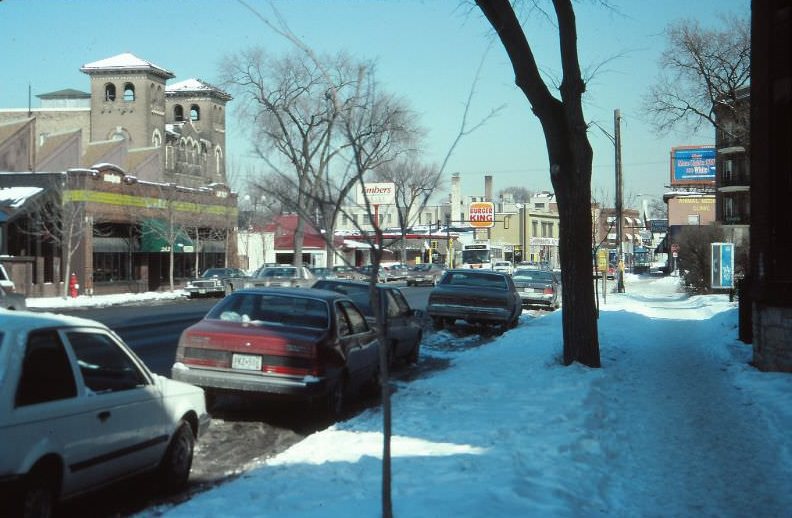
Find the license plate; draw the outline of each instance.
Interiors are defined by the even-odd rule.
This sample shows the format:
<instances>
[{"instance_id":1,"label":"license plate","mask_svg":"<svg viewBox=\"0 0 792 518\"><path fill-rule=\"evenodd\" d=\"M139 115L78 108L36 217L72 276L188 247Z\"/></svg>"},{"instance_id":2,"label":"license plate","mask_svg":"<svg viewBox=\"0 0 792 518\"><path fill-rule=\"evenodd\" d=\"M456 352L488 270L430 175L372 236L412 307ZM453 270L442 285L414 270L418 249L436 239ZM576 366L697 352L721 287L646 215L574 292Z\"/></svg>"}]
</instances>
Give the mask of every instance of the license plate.
<instances>
[{"instance_id":1,"label":"license plate","mask_svg":"<svg viewBox=\"0 0 792 518\"><path fill-rule=\"evenodd\" d=\"M206 293L206 289L202 288L199 288L198 292L200 293L198 294L204 294Z\"/></svg>"},{"instance_id":2,"label":"license plate","mask_svg":"<svg viewBox=\"0 0 792 518\"><path fill-rule=\"evenodd\" d=\"M232 369L260 371L262 367L262 360L261 356L256 355L236 354L232 354Z\"/></svg>"}]
</instances>

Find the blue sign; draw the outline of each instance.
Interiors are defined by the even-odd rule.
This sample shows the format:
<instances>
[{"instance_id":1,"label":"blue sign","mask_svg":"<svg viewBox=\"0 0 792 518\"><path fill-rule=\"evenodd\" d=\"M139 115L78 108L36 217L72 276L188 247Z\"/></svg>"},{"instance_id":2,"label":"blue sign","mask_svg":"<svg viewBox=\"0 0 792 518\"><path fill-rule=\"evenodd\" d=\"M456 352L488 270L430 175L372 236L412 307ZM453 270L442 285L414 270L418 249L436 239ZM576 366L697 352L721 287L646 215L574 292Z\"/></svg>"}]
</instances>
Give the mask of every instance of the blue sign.
<instances>
[{"instance_id":1,"label":"blue sign","mask_svg":"<svg viewBox=\"0 0 792 518\"><path fill-rule=\"evenodd\" d=\"M671 155L671 185L690 184L714 184L716 176L716 151L714 146L702 146L698 147L686 147L672 148Z\"/></svg>"},{"instance_id":2,"label":"blue sign","mask_svg":"<svg viewBox=\"0 0 792 518\"><path fill-rule=\"evenodd\" d=\"M711 243L711 285L712 289L730 289L734 288L734 243Z\"/></svg>"}]
</instances>

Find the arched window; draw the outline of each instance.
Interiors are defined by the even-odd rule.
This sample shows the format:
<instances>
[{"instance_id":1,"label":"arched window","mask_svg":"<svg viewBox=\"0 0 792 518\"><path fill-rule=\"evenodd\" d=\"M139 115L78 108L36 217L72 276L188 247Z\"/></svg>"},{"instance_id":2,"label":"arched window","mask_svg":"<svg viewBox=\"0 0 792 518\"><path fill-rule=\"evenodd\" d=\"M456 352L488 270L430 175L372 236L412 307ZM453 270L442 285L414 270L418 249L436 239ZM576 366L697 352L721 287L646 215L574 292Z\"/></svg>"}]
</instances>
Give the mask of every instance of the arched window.
<instances>
[{"instance_id":1,"label":"arched window","mask_svg":"<svg viewBox=\"0 0 792 518\"><path fill-rule=\"evenodd\" d=\"M130 83L126 83L124 86L124 101L130 102L135 100L135 89L134 85Z\"/></svg>"},{"instance_id":2,"label":"arched window","mask_svg":"<svg viewBox=\"0 0 792 518\"><path fill-rule=\"evenodd\" d=\"M175 122L183 122L184 120L184 115L183 108L182 106L178 104L174 106L174 118Z\"/></svg>"},{"instance_id":3,"label":"arched window","mask_svg":"<svg viewBox=\"0 0 792 518\"><path fill-rule=\"evenodd\" d=\"M112 83L109 83L105 84L105 101L111 101L109 102L115 101L116 97L116 88L114 84Z\"/></svg>"},{"instance_id":4,"label":"arched window","mask_svg":"<svg viewBox=\"0 0 792 518\"><path fill-rule=\"evenodd\" d=\"M190 113L190 120L192 121L196 121L200 120L200 108L198 105L194 104L191 106Z\"/></svg>"},{"instance_id":5,"label":"arched window","mask_svg":"<svg viewBox=\"0 0 792 518\"><path fill-rule=\"evenodd\" d=\"M216 173L218 176L222 176L223 153L221 148L217 147L215 150L215 159Z\"/></svg>"}]
</instances>

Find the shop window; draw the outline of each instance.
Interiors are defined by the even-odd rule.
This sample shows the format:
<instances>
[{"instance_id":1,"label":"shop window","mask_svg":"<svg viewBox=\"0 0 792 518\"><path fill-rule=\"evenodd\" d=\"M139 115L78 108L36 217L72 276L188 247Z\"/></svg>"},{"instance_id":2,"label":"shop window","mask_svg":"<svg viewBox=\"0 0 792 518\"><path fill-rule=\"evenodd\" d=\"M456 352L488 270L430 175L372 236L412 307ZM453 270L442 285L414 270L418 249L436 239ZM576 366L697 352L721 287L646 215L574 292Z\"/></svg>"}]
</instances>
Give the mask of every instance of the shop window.
<instances>
[{"instance_id":1,"label":"shop window","mask_svg":"<svg viewBox=\"0 0 792 518\"><path fill-rule=\"evenodd\" d=\"M116 88L114 84L112 83L109 83L105 84L105 101L109 101L110 102L115 101L116 97Z\"/></svg>"},{"instance_id":2,"label":"shop window","mask_svg":"<svg viewBox=\"0 0 792 518\"><path fill-rule=\"evenodd\" d=\"M134 85L130 83L126 83L124 87L124 101L129 102L134 101L135 99L135 89Z\"/></svg>"}]
</instances>

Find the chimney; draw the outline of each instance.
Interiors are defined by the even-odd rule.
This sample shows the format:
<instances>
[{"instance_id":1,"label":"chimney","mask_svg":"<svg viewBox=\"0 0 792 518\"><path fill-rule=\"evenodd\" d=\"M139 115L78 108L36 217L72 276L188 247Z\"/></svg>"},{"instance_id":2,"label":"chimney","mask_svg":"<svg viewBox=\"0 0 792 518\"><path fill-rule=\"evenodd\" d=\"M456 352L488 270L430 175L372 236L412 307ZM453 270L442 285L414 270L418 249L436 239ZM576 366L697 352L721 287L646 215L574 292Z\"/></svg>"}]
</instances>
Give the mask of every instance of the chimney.
<instances>
[{"instance_id":1,"label":"chimney","mask_svg":"<svg viewBox=\"0 0 792 518\"><path fill-rule=\"evenodd\" d=\"M493 201L492 194L492 176L490 175L486 175L485 178L485 192L484 201Z\"/></svg>"},{"instance_id":2,"label":"chimney","mask_svg":"<svg viewBox=\"0 0 792 518\"><path fill-rule=\"evenodd\" d=\"M451 190L450 220L452 225L458 225L464 217L460 217L461 205L460 180L460 173L452 173Z\"/></svg>"}]
</instances>

